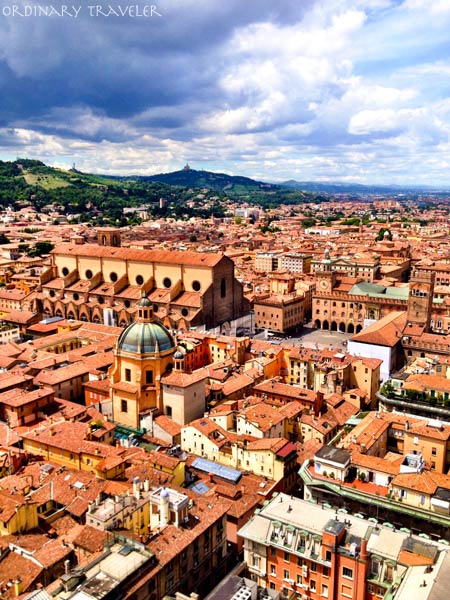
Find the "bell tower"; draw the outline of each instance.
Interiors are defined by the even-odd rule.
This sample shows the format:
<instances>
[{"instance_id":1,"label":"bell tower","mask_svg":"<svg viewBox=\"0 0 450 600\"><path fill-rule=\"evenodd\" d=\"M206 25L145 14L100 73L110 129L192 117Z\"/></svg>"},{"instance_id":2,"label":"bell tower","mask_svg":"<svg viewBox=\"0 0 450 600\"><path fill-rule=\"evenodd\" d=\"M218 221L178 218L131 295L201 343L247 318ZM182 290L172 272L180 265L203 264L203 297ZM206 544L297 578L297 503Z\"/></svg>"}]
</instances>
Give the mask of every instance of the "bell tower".
<instances>
[{"instance_id":1,"label":"bell tower","mask_svg":"<svg viewBox=\"0 0 450 600\"><path fill-rule=\"evenodd\" d=\"M429 330L430 325L432 305L434 292L435 273L431 271L414 271L411 277L410 284L410 288L408 300L408 310L407 314L408 322L424 327L426 331Z\"/></svg>"},{"instance_id":2,"label":"bell tower","mask_svg":"<svg viewBox=\"0 0 450 600\"><path fill-rule=\"evenodd\" d=\"M335 286L336 280L336 273L332 269L332 261L330 257L330 252L328 248L326 248L324 254L324 258L322 261L320 270L316 272L317 276L317 290L321 292L331 292Z\"/></svg>"},{"instance_id":3,"label":"bell tower","mask_svg":"<svg viewBox=\"0 0 450 600\"><path fill-rule=\"evenodd\" d=\"M112 227L103 227L97 229L97 241L98 245L104 246L121 247L121 237L120 228Z\"/></svg>"}]
</instances>

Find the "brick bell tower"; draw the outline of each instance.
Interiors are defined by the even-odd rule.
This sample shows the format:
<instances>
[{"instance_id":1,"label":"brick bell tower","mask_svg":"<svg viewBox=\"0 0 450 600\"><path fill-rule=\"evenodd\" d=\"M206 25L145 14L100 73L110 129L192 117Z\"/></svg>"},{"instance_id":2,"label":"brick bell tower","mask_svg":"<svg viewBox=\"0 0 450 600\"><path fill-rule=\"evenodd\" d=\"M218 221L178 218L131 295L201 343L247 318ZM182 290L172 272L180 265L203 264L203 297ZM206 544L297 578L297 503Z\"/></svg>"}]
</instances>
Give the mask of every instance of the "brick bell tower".
<instances>
[{"instance_id":1,"label":"brick bell tower","mask_svg":"<svg viewBox=\"0 0 450 600\"><path fill-rule=\"evenodd\" d=\"M97 241L98 245L104 246L119 247L121 246L121 235L120 228L112 227L104 227L100 228L97 228Z\"/></svg>"},{"instance_id":2,"label":"brick bell tower","mask_svg":"<svg viewBox=\"0 0 450 600\"><path fill-rule=\"evenodd\" d=\"M410 290L408 300L408 310L407 314L408 322L424 327L425 332L430 329L431 314L434 291L435 273L431 271L421 271L414 271L411 277L410 284Z\"/></svg>"}]
</instances>

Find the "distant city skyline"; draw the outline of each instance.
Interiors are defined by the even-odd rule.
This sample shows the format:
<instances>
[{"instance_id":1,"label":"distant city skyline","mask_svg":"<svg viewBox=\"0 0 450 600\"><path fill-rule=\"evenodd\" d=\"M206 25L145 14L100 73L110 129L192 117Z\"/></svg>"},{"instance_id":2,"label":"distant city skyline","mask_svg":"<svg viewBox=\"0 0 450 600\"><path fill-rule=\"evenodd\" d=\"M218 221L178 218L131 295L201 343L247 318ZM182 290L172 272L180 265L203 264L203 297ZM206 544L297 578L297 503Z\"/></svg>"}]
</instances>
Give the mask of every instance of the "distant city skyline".
<instances>
[{"instance_id":1,"label":"distant city skyline","mask_svg":"<svg viewBox=\"0 0 450 600\"><path fill-rule=\"evenodd\" d=\"M450 186L450 0L338 0L331 2L312 0L228 0L162 0L151 5L139 0L132 5L114 0L97 3L94 11L89 3L72 5L62 14L61 5L27 0L17 0L0 8L0 159L35 158L54 166L98 173L148 175L182 169L187 162L193 168L245 176L266 181L337 181L368 184Z\"/></svg>"}]
</instances>

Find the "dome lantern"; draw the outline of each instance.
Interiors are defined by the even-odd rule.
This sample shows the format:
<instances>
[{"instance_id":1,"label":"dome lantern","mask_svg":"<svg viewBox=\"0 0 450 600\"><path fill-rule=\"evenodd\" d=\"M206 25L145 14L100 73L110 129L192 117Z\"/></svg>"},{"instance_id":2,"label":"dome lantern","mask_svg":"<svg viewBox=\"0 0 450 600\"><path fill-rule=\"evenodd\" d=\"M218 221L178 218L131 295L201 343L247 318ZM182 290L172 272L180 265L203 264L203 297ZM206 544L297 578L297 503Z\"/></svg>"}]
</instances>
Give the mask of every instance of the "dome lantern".
<instances>
[{"instance_id":1,"label":"dome lantern","mask_svg":"<svg viewBox=\"0 0 450 600\"><path fill-rule=\"evenodd\" d=\"M143 291L140 299L137 305L138 309L138 315L136 320L143 322L151 322L153 319L153 313L152 304L145 291Z\"/></svg>"}]
</instances>

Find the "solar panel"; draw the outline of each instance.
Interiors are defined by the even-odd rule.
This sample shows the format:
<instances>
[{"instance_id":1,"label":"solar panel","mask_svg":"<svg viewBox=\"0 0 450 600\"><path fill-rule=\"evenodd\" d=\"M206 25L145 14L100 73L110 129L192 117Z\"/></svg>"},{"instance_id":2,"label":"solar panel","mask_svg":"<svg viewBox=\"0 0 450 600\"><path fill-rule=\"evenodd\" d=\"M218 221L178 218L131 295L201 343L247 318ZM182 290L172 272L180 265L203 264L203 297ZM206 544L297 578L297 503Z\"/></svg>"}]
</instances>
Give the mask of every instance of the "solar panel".
<instances>
[{"instance_id":1,"label":"solar panel","mask_svg":"<svg viewBox=\"0 0 450 600\"><path fill-rule=\"evenodd\" d=\"M210 488L203 482L199 482L194 485L190 487L190 489L200 494L204 494L209 491Z\"/></svg>"},{"instance_id":2,"label":"solar panel","mask_svg":"<svg viewBox=\"0 0 450 600\"><path fill-rule=\"evenodd\" d=\"M197 458L192 462L192 467L207 473L211 473L216 476L231 482L236 483L242 478L242 474L239 470L231 468L203 458Z\"/></svg>"}]
</instances>

